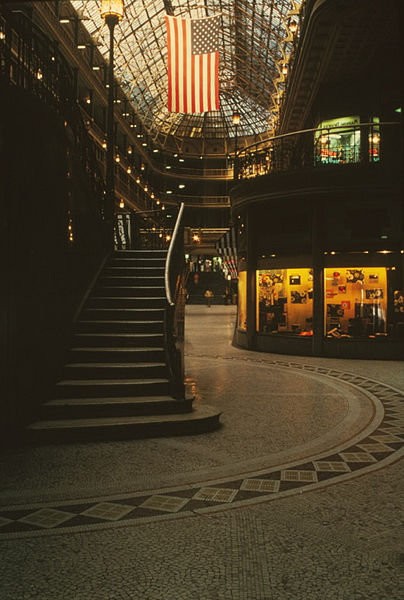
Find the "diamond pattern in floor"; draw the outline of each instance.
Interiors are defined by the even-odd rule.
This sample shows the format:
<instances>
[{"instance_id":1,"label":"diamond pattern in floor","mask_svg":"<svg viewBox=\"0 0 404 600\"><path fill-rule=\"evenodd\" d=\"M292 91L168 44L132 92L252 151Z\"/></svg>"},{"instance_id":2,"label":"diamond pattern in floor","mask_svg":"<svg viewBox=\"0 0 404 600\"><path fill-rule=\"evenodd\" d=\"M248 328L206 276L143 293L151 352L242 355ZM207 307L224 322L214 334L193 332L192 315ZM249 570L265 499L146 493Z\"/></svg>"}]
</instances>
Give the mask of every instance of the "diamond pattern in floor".
<instances>
[{"instance_id":1,"label":"diamond pattern in floor","mask_svg":"<svg viewBox=\"0 0 404 600\"><path fill-rule=\"evenodd\" d=\"M258 502L269 495L274 498L307 488L312 489L327 482L346 481L347 477L354 477L371 468L379 468L402 455L404 448L404 394L386 385L342 371L278 360L267 362L281 368L307 370L322 376L337 378L364 389L384 405L385 411L382 422L353 445L345 447L319 459L306 459L304 464L289 465L285 468L271 468L258 474L247 474L242 478L229 478L217 484L203 484L179 487L167 493L145 495L139 500L139 494L133 494L133 498L128 499L127 495L120 501L115 496L114 501L95 501L85 509L78 503L76 508L72 502L59 502L54 505L32 510L27 507L0 507L0 538L15 537L27 537L51 532L74 531L115 523L132 521L153 517L173 518L185 512L200 509L201 503L207 507L202 510L216 510L253 501Z\"/></svg>"}]
</instances>

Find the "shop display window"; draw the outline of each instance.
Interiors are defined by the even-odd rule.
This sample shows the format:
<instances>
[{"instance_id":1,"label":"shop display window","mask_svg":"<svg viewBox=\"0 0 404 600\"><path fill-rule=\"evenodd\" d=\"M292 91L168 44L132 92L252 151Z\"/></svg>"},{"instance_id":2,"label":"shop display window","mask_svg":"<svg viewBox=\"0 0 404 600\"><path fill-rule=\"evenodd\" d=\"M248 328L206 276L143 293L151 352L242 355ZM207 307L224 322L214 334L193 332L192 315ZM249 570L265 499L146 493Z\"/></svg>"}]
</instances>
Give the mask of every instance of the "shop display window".
<instances>
[{"instance_id":1,"label":"shop display window","mask_svg":"<svg viewBox=\"0 0 404 600\"><path fill-rule=\"evenodd\" d=\"M313 278L311 269L301 268L297 269L281 269L259 270L257 274L257 300L256 315L257 331L272 334L280 334L284 333L305 336L312 335Z\"/></svg>"},{"instance_id":2,"label":"shop display window","mask_svg":"<svg viewBox=\"0 0 404 600\"><path fill-rule=\"evenodd\" d=\"M247 330L247 300L246 293L247 285L246 287L247 277L247 271L240 271L238 278L238 328L245 331Z\"/></svg>"},{"instance_id":3,"label":"shop display window","mask_svg":"<svg viewBox=\"0 0 404 600\"><path fill-rule=\"evenodd\" d=\"M372 338L386 336L388 331L387 314L388 299L387 294L387 269L383 267L336 267L325 269L325 333L327 337L342 338L340 337L353 338L363 337Z\"/></svg>"},{"instance_id":4,"label":"shop display window","mask_svg":"<svg viewBox=\"0 0 404 600\"><path fill-rule=\"evenodd\" d=\"M360 159L360 121L359 116L349 116L347 117L337 118L321 122L319 125L314 137L315 149L315 164L336 164L357 163ZM374 148L375 153L377 148Z\"/></svg>"},{"instance_id":5,"label":"shop display window","mask_svg":"<svg viewBox=\"0 0 404 600\"><path fill-rule=\"evenodd\" d=\"M370 126L368 138L369 154L369 162L379 162L380 158L380 133L379 118L376 117L371 120L375 125Z\"/></svg>"}]
</instances>

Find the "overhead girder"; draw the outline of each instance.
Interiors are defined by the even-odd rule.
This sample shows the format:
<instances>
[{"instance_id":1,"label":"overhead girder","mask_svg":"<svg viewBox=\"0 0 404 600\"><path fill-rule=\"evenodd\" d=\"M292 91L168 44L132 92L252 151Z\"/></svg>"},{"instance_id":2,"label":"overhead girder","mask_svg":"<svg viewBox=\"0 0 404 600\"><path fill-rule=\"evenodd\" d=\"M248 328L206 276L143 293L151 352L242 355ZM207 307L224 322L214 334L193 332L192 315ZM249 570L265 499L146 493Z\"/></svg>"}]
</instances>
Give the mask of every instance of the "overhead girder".
<instances>
[{"instance_id":1,"label":"overhead girder","mask_svg":"<svg viewBox=\"0 0 404 600\"><path fill-rule=\"evenodd\" d=\"M268 130L273 99L279 88L279 63L287 53L284 42L288 34L287 21L299 8L301 0L213 0L197 3L193 0L125 0L125 18L115 27L115 74L136 113L150 136L164 148L170 141L187 137L206 139L213 136L224 139L236 135L232 122L232 112L236 108L241 114L238 136L259 136ZM164 19L165 14L193 18L216 14L222 13L222 26L220 34L220 56L221 108L218 112L202 114L191 114L169 113L166 107L167 89L167 54ZM108 29L100 17L99 0L72 0L71 4L85 18L83 24L97 41L101 52L106 59L108 52Z\"/></svg>"}]
</instances>

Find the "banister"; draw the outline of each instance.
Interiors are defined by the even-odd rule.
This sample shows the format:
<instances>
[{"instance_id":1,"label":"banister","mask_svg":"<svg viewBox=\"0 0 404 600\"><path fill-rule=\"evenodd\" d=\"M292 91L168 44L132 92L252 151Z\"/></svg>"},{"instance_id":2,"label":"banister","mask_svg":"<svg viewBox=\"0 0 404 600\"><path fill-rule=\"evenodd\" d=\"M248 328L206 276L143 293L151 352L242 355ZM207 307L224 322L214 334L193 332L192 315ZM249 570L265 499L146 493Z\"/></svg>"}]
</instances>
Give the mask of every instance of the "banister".
<instances>
[{"instance_id":1,"label":"banister","mask_svg":"<svg viewBox=\"0 0 404 600\"><path fill-rule=\"evenodd\" d=\"M312 128L304 129L272 136L258 142L253 143L248 146L242 148L237 152L237 156L241 158L244 154L251 153L251 148L257 147L257 151L265 151L272 142L279 140L313 132L317 133L351 129L356 129L368 126L377 127L381 126L400 125L399 121L381 121L379 122L362 122L354 124L348 124L344 125L320 128Z\"/></svg>"},{"instance_id":2,"label":"banister","mask_svg":"<svg viewBox=\"0 0 404 600\"><path fill-rule=\"evenodd\" d=\"M170 278L171 264L175 245L177 241L178 233L180 229L181 222L185 204L181 202L180 206L172 236L168 250L165 268L165 289L167 301L170 306L174 306L175 302L173 300L171 287L170 282Z\"/></svg>"},{"instance_id":3,"label":"banister","mask_svg":"<svg viewBox=\"0 0 404 600\"><path fill-rule=\"evenodd\" d=\"M321 168L325 165L384 162L389 155L389 147L383 142L388 128L399 128L401 124L397 121L374 121L358 123L349 123L333 126L312 128L280 134L255 143L243 148L237 153L234 164L237 168L236 180L251 179L277 172L285 172L295 169L302 169ZM331 148L331 153L329 146L332 138L337 134L343 133L352 134L360 132L349 148ZM373 133L380 134L379 142L374 143L368 136ZM349 155L344 153L349 150Z\"/></svg>"}]
</instances>

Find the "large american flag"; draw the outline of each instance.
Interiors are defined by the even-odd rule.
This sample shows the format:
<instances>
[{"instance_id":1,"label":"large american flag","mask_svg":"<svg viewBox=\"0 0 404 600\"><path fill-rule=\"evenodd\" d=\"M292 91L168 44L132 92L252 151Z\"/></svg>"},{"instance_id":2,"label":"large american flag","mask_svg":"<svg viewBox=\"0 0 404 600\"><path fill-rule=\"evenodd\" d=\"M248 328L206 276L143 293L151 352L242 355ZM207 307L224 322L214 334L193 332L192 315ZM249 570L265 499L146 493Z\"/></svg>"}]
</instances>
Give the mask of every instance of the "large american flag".
<instances>
[{"instance_id":1,"label":"large american flag","mask_svg":"<svg viewBox=\"0 0 404 600\"><path fill-rule=\"evenodd\" d=\"M168 58L168 108L170 112L189 113L196 113L219 110L219 56L218 47L220 15L197 19L184 19L166 15Z\"/></svg>"}]
</instances>

